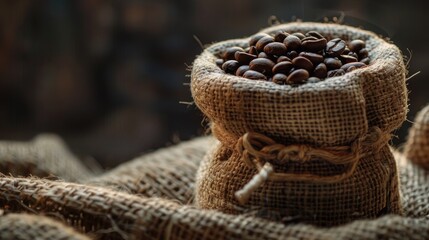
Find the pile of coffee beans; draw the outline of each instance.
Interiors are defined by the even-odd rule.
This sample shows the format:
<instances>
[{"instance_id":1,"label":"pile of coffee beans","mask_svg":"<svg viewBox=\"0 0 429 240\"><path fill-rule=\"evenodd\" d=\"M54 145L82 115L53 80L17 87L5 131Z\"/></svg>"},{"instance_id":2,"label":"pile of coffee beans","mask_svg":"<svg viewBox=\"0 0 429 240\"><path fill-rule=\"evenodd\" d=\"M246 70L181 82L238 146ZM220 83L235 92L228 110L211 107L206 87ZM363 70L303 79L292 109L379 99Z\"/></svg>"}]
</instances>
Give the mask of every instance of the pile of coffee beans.
<instances>
[{"instance_id":1,"label":"pile of coffee beans","mask_svg":"<svg viewBox=\"0 0 429 240\"><path fill-rule=\"evenodd\" d=\"M370 61L364 41L357 39L347 42L339 38L328 39L316 31L310 31L304 34L300 32L290 33L279 31L275 35L271 35L264 33L259 33L252 36L249 41L249 46L245 49L238 47L231 47L226 50L215 63L227 73L255 80L264 80L271 81L278 84L294 84L315 83L327 78L342 75L353 70L367 66Z\"/></svg>"}]
</instances>

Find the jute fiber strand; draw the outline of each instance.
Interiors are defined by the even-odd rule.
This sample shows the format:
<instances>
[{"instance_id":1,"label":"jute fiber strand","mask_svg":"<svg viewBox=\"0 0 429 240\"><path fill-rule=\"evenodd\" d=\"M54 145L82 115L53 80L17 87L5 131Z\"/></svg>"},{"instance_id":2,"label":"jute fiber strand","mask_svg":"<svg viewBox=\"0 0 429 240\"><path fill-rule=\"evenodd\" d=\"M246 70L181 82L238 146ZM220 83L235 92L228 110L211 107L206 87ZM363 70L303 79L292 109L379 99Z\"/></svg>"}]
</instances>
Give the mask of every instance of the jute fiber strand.
<instances>
[{"instance_id":1,"label":"jute fiber strand","mask_svg":"<svg viewBox=\"0 0 429 240\"><path fill-rule=\"evenodd\" d=\"M61 178L62 180L73 181L82 181L89 178L91 176L91 172L69 151L62 139L55 135L47 134L43 134L28 142L8 141L0 141L0 172L7 175L20 176L28 176L47 177L55 179Z\"/></svg>"},{"instance_id":2,"label":"jute fiber strand","mask_svg":"<svg viewBox=\"0 0 429 240\"><path fill-rule=\"evenodd\" d=\"M315 30L330 38L339 37L346 40L360 39L365 40L371 61L370 65L338 77L330 78L322 82L297 86L279 85L266 81L252 80L225 74L214 62L226 48L233 46L247 47L248 38L230 40L214 44L206 49L194 61L191 78L191 89L194 100L199 109L208 117L213 134L220 142L201 164L197 177L196 194L196 204L199 208L216 210L232 214L251 214L273 220L287 222L301 222L330 226L364 218L374 218L387 213L401 213L396 165L388 144L391 132L400 126L405 119L407 108L406 72L401 53L397 47L370 32L355 28L336 24L298 22L279 25L262 30L268 34L283 30L291 33Z\"/></svg>"},{"instance_id":3,"label":"jute fiber strand","mask_svg":"<svg viewBox=\"0 0 429 240\"><path fill-rule=\"evenodd\" d=\"M73 228L65 225L57 220L45 216L37 215L24 214L11 214L0 216L0 239L5 240L27 240L31 239L44 240L90 240L91 238L75 231Z\"/></svg>"},{"instance_id":4,"label":"jute fiber strand","mask_svg":"<svg viewBox=\"0 0 429 240\"><path fill-rule=\"evenodd\" d=\"M419 112L409 133L407 144L405 146L404 152L405 156L413 162L419 165L429 171L429 104Z\"/></svg>"}]
</instances>

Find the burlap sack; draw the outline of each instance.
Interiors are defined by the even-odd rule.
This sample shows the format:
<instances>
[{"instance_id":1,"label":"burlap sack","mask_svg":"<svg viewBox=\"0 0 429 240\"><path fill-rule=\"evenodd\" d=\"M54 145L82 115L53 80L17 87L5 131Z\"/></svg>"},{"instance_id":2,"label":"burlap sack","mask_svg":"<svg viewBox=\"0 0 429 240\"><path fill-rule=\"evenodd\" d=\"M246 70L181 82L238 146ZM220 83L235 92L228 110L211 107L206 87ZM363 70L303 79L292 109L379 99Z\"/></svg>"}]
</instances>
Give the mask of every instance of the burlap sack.
<instances>
[{"instance_id":1,"label":"burlap sack","mask_svg":"<svg viewBox=\"0 0 429 240\"><path fill-rule=\"evenodd\" d=\"M221 143L206 157L199 170L197 178L196 205L203 209L211 209L233 214L245 213L283 222L303 222L321 225L333 225L345 223L355 219L372 218L388 213L401 213L396 165L388 145L389 134L404 121L407 110L407 92L405 84L406 71L401 53L396 46L387 42L370 32L342 25L318 23L298 23L281 24L261 31L272 34L280 30L291 32L315 30L329 37L340 37L344 39L365 39L371 61L370 66L314 84L305 84L300 86L278 85L270 82L249 80L226 74L215 64L215 60L227 47L236 46L245 47L249 39L238 39L221 42L208 47L194 62L191 78L191 89L195 103L210 120L213 133Z\"/></svg>"},{"instance_id":2,"label":"burlap sack","mask_svg":"<svg viewBox=\"0 0 429 240\"><path fill-rule=\"evenodd\" d=\"M47 134L37 136L34 140L28 142L6 141L0 141L0 172L6 175L19 176L34 176L46 178L67 180L68 181L83 181L87 179L91 176L91 172L68 150L62 139L55 135Z\"/></svg>"},{"instance_id":3,"label":"burlap sack","mask_svg":"<svg viewBox=\"0 0 429 240\"><path fill-rule=\"evenodd\" d=\"M418 113L418 114L411 129L410 128L408 139L404 149L404 153L406 157L416 164L428 170L429 170L429 105L428 105Z\"/></svg>"},{"instance_id":4,"label":"burlap sack","mask_svg":"<svg viewBox=\"0 0 429 240\"><path fill-rule=\"evenodd\" d=\"M27 214L9 214L4 216L0 216L0 239L5 240L31 240L29 239L42 240L89 240L90 238L77 232L72 228L65 225L60 222L47 217Z\"/></svg>"}]
</instances>

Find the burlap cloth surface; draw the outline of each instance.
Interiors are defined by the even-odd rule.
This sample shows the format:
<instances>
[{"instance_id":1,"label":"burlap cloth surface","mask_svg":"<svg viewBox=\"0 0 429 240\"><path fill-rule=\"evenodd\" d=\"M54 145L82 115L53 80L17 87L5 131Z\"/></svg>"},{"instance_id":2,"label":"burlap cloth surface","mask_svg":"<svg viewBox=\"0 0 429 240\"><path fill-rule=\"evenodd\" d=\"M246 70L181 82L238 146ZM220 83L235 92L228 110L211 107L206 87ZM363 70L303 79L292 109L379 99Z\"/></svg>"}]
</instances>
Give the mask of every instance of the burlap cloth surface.
<instances>
[{"instance_id":1,"label":"burlap cloth surface","mask_svg":"<svg viewBox=\"0 0 429 240\"><path fill-rule=\"evenodd\" d=\"M348 224L330 228L325 228L299 223L284 224L266 220L244 214L236 216L213 211L199 210L192 206L192 194L194 186L194 176L203 157L216 140L210 136L198 138L142 156L101 175L75 181L50 180L27 170L14 174L28 177L18 177L3 175L0 179L0 204L2 211L0 218L0 239L44 239L205 239L376 239L429 239L429 173L419 166L408 161L404 155L395 153L399 168L404 215L385 215L376 219L354 221ZM74 158L57 156L55 166L78 166L84 171L88 171ZM46 164L46 158L36 158L32 155L16 161L23 167L26 161L38 165ZM2 142L2 148L6 145L11 148L22 143L10 142ZM56 167L48 168L67 174L66 168L59 171ZM5 162L4 158L0 158L0 162ZM54 145L51 150L61 145ZM52 171L47 175L55 175Z\"/></svg>"}]
</instances>

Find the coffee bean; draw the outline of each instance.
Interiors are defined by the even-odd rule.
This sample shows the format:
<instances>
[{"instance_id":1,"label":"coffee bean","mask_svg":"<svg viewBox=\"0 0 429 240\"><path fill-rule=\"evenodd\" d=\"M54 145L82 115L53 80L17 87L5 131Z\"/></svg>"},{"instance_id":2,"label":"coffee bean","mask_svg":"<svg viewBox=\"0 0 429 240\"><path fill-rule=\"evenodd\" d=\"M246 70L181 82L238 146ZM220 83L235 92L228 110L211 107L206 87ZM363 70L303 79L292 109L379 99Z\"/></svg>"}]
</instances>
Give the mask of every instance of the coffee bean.
<instances>
[{"instance_id":1,"label":"coffee bean","mask_svg":"<svg viewBox=\"0 0 429 240\"><path fill-rule=\"evenodd\" d=\"M315 53L309 52L302 52L298 55L301 56L302 56L308 59L314 64L318 64L322 62L323 62L324 59L323 56Z\"/></svg>"},{"instance_id":2,"label":"coffee bean","mask_svg":"<svg viewBox=\"0 0 429 240\"><path fill-rule=\"evenodd\" d=\"M293 84L298 84L303 83L309 78L309 74L307 70L303 69L298 69L294 71L287 77L286 83Z\"/></svg>"},{"instance_id":3,"label":"coffee bean","mask_svg":"<svg viewBox=\"0 0 429 240\"><path fill-rule=\"evenodd\" d=\"M368 57L368 52L365 48L363 49L362 49L358 52L359 58L359 59L363 59Z\"/></svg>"},{"instance_id":4,"label":"coffee bean","mask_svg":"<svg viewBox=\"0 0 429 240\"><path fill-rule=\"evenodd\" d=\"M269 43L270 43L274 42L274 38L271 36L265 36L258 40L258 41L255 46L258 51L263 51L264 47Z\"/></svg>"},{"instance_id":5,"label":"coffee bean","mask_svg":"<svg viewBox=\"0 0 429 240\"><path fill-rule=\"evenodd\" d=\"M350 50L350 51L357 52L358 52L362 49L365 48L365 42L359 39L351 41L348 45Z\"/></svg>"},{"instance_id":6,"label":"coffee bean","mask_svg":"<svg viewBox=\"0 0 429 240\"><path fill-rule=\"evenodd\" d=\"M346 55L352 56L357 59L358 59L358 55L354 52L350 52Z\"/></svg>"},{"instance_id":7,"label":"coffee bean","mask_svg":"<svg viewBox=\"0 0 429 240\"><path fill-rule=\"evenodd\" d=\"M248 53L254 55L258 55L258 52L255 46L251 46L249 49Z\"/></svg>"},{"instance_id":8,"label":"coffee bean","mask_svg":"<svg viewBox=\"0 0 429 240\"><path fill-rule=\"evenodd\" d=\"M327 75L328 77L332 77L341 76L345 74L345 71L342 69L336 69L334 70L328 71Z\"/></svg>"},{"instance_id":9,"label":"coffee bean","mask_svg":"<svg viewBox=\"0 0 429 240\"><path fill-rule=\"evenodd\" d=\"M279 84L283 84L287 81L287 77L286 75L281 73L278 73L274 75L272 79L273 82Z\"/></svg>"},{"instance_id":10,"label":"coffee bean","mask_svg":"<svg viewBox=\"0 0 429 240\"><path fill-rule=\"evenodd\" d=\"M238 50L235 54L235 60L236 60L241 64L247 64L254 59L258 57L257 56L244 52L240 52Z\"/></svg>"},{"instance_id":11,"label":"coffee bean","mask_svg":"<svg viewBox=\"0 0 429 240\"><path fill-rule=\"evenodd\" d=\"M352 56L348 55L340 55L339 58L343 64L349 63L352 62L357 62L358 60L358 59Z\"/></svg>"},{"instance_id":12,"label":"coffee bean","mask_svg":"<svg viewBox=\"0 0 429 240\"><path fill-rule=\"evenodd\" d=\"M291 58L289 59L293 59L298 56L298 53L295 51L291 51L286 53L286 57Z\"/></svg>"},{"instance_id":13,"label":"coffee bean","mask_svg":"<svg viewBox=\"0 0 429 240\"><path fill-rule=\"evenodd\" d=\"M324 38L319 32L315 31L310 31L305 34L307 36L312 36L318 39Z\"/></svg>"},{"instance_id":14,"label":"coffee bean","mask_svg":"<svg viewBox=\"0 0 429 240\"><path fill-rule=\"evenodd\" d=\"M301 41L300 38L294 35L290 35L286 37L283 42L289 51L290 50L294 50L298 49L301 45Z\"/></svg>"},{"instance_id":15,"label":"coffee bean","mask_svg":"<svg viewBox=\"0 0 429 240\"><path fill-rule=\"evenodd\" d=\"M235 74L238 76L243 76L244 73L250 69L248 65L243 65L241 66L237 69Z\"/></svg>"},{"instance_id":16,"label":"coffee bean","mask_svg":"<svg viewBox=\"0 0 429 240\"><path fill-rule=\"evenodd\" d=\"M320 38L322 39L309 40L303 41L302 44L302 48L307 51L315 52L319 51L323 49L327 46L327 42L325 38Z\"/></svg>"},{"instance_id":17,"label":"coffee bean","mask_svg":"<svg viewBox=\"0 0 429 240\"><path fill-rule=\"evenodd\" d=\"M267 58L268 60L269 56L264 52L260 52L258 55L258 58Z\"/></svg>"},{"instance_id":18,"label":"coffee bean","mask_svg":"<svg viewBox=\"0 0 429 240\"><path fill-rule=\"evenodd\" d=\"M297 32L293 33L292 35L296 36L300 39L302 39L306 37L303 33Z\"/></svg>"},{"instance_id":19,"label":"coffee bean","mask_svg":"<svg viewBox=\"0 0 429 240\"><path fill-rule=\"evenodd\" d=\"M224 60L219 58L218 60L217 58L215 62L217 66L221 68L224 62Z\"/></svg>"},{"instance_id":20,"label":"coffee bean","mask_svg":"<svg viewBox=\"0 0 429 240\"><path fill-rule=\"evenodd\" d=\"M356 67L352 66L350 66L346 71L346 72L350 72L357 69Z\"/></svg>"},{"instance_id":21,"label":"coffee bean","mask_svg":"<svg viewBox=\"0 0 429 240\"><path fill-rule=\"evenodd\" d=\"M348 68L352 66L356 68L360 68L366 66L366 64L361 62L350 62L352 63L348 63L342 66L341 69L345 70L344 71L348 70Z\"/></svg>"},{"instance_id":22,"label":"coffee bean","mask_svg":"<svg viewBox=\"0 0 429 240\"><path fill-rule=\"evenodd\" d=\"M350 53L350 49L346 46L346 47L343 52L342 55L346 55Z\"/></svg>"},{"instance_id":23,"label":"coffee bean","mask_svg":"<svg viewBox=\"0 0 429 240\"><path fill-rule=\"evenodd\" d=\"M340 39L341 38L336 38L334 39L333 39L328 42L327 42L325 51L327 55L332 57L336 57L340 56L343 52L346 46L346 45L345 41Z\"/></svg>"},{"instance_id":24,"label":"coffee bean","mask_svg":"<svg viewBox=\"0 0 429 240\"><path fill-rule=\"evenodd\" d=\"M286 53L287 51L287 50L286 46L282 43L277 42L273 42L268 44L264 47L264 52L268 54L275 55L282 55Z\"/></svg>"},{"instance_id":25,"label":"coffee bean","mask_svg":"<svg viewBox=\"0 0 429 240\"><path fill-rule=\"evenodd\" d=\"M284 40L289 34L285 32L280 31L278 32L274 35L274 40L277 42L283 42Z\"/></svg>"},{"instance_id":26,"label":"coffee bean","mask_svg":"<svg viewBox=\"0 0 429 240\"><path fill-rule=\"evenodd\" d=\"M341 67L342 65L341 61L337 58L325 58L324 62L328 70L337 69Z\"/></svg>"},{"instance_id":27,"label":"coffee bean","mask_svg":"<svg viewBox=\"0 0 429 240\"><path fill-rule=\"evenodd\" d=\"M267 80L267 77L263 74L259 72L251 70L246 71L243 75L243 77L248 78L254 80Z\"/></svg>"},{"instance_id":28,"label":"coffee bean","mask_svg":"<svg viewBox=\"0 0 429 240\"><path fill-rule=\"evenodd\" d=\"M364 58L361 60L359 61L365 64L369 65L370 61L371 60L367 57L368 58Z\"/></svg>"},{"instance_id":29,"label":"coffee bean","mask_svg":"<svg viewBox=\"0 0 429 240\"><path fill-rule=\"evenodd\" d=\"M304 57L300 56L297 57L292 60L292 62L293 66L298 69L304 69L310 72L313 70L313 63L308 59Z\"/></svg>"},{"instance_id":30,"label":"coffee bean","mask_svg":"<svg viewBox=\"0 0 429 240\"><path fill-rule=\"evenodd\" d=\"M277 63L272 69L272 71L274 74L279 73L288 74L291 69L293 68L293 64L289 61L284 61Z\"/></svg>"},{"instance_id":31,"label":"coffee bean","mask_svg":"<svg viewBox=\"0 0 429 240\"><path fill-rule=\"evenodd\" d=\"M291 62L291 59L285 56L280 56L279 58L278 56L277 63L285 61L287 61Z\"/></svg>"},{"instance_id":32,"label":"coffee bean","mask_svg":"<svg viewBox=\"0 0 429 240\"><path fill-rule=\"evenodd\" d=\"M270 35L267 34L265 33L258 33L254 35L250 38L249 42L249 46L255 46L258 41L262 38Z\"/></svg>"},{"instance_id":33,"label":"coffee bean","mask_svg":"<svg viewBox=\"0 0 429 240\"><path fill-rule=\"evenodd\" d=\"M321 79L317 77L309 77L306 82L309 83L317 83L321 81Z\"/></svg>"},{"instance_id":34,"label":"coffee bean","mask_svg":"<svg viewBox=\"0 0 429 240\"><path fill-rule=\"evenodd\" d=\"M234 60L235 58L235 52L239 51L240 52L244 52L244 49L240 47L229 47L231 48L227 48L223 55L223 59L228 60Z\"/></svg>"},{"instance_id":35,"label":"coffee bean","mask_svg":"<svg viewBox=\"0 0 429 240\"><path fill-rule=\"evenodd\" d=\"M301 39L302 44L304 41L311 40L317 40L318 38L311 36L306 36L305 38Z\"/></svg>"},{"instance_id":36,"label":"coffee bean","mask_svg":"<svg viewBox=\"0 0 429 240\"><path fill-rule=\"evenodd\" d=\"M324 79L322 78L326 78L327 74L327 68L325 64L323 63L319 63L321 64L318 64L315 68L313 72L313 76L319 78Z\"/></svg>"},{"instance_id":37,"label":"coffee bean","mask_svg":"<svg viewBox=\"0 0 429 240\"><path fill-rule=\"evenodd\" d=\"M234 60L229 60L225 62L224 62L222 66L222 69L227 73L235 74L236 71L240 65L238 61Z\"/></svg>"},{"instance_id":38,"label":"coffee bean","mask_svg":"<svg viewBox=\"0 0 429 240\"><path fill-rule=\"evenodd\" d=\"M253 60L252 60L249 65L251 70L266 74L271 74L272 70L273 66L274 68L275 63L269 59L265 58L257 58Z\"/></svg>"}]
</instances>

